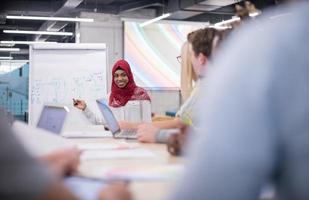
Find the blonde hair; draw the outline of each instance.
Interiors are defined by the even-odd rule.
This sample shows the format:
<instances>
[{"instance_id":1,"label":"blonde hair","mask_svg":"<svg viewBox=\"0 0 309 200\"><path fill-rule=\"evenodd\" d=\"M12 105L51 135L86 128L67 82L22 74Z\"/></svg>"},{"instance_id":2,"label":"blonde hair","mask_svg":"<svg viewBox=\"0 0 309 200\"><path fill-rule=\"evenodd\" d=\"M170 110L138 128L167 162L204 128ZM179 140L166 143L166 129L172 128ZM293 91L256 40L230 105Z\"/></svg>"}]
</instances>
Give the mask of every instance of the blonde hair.
<instances>
[{"instance_id":1,"label":"blonde hair","mask_svg":"<svg viewBox=\"0 0 309 200\"><path fill-rule=\"evenodd\" d=\"M191 61L189 48L190 46L188 42L186 42L182 45L181 52L181 88L182 102L186 101L186 100L190 95L193 89L194 83L197 79L197 76L194 71L193 68Z\"/></svg>"}]
</instances>

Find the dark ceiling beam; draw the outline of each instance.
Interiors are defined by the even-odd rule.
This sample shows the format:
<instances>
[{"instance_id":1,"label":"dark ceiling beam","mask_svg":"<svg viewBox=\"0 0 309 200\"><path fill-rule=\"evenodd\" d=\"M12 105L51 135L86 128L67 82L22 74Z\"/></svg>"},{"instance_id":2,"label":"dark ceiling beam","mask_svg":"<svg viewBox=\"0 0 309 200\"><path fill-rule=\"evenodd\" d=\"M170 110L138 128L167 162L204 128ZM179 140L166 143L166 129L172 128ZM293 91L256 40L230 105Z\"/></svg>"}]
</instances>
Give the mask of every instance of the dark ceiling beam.
<instances>
[{"instance_id":1,"label":"dark ceiling beam","mask_svg":"<svg viewBox=\"0 0 309 200\"><path fill-rule=\"evenodd\" d=\"M172 13L171 18L170 16L171 19L182 20L194 17L195 16L199 15L207 11L216 10L214 9L220 8L220 6L210 5L199 5L197 4L197 0L176 0L172 1L168 1L167 7L166 8L166 12Z\"/></svg>"},{"instance_id":2,"label":"dark ceiling beam","mask_svg":"<svg viewBox=\"0 0 309 200\"><path fill-rule=\"evenodd\" d=\"M93 12L102 13L113 14L117 14L118 12L118 7L120 6L114 5L109 5L95 4L91 4L87 3L89 4L82 4L78 6L75 10L75 12L79 13L82 12Z\"/></svg>"},{"instance_id":3,"label":"dark ceiling beam","mask_svg":"<svg viewBox=\"0 0 309 200\"><path fill-rule=\"evenodd\" d=\"M60 8L63 3L63 1L33 1L29 0L25 1L11 0L9 1L1 2L1 6L0 11L4 12L5 10L6 14L17 13L15 12L20 13L26 14L29 12L54 12Z\"/></svg>"},{"instance_id":4,"label":"dark ceiling beam","mask_svg":"<svg viewBox=\"0 0 309 200\"><path fill-rule=\"evenodd\" d=\"M234 5L231 5L227 6L221 7L212 11L207 12L207 13L221 15L228 15L232 16L235 15L235 7Z\"/></svg>"},{"instance_id":5,"label":"dark ceiling beam","mask_svg":"<svg viewBox=\"0 0 309 200\"><path fill-rule=\"evenodd\" d=\"M195 20L199 21L198 19L203 18L200 16L203 16L208 13L214 14L216 14L207 18L212 18L211 22L215 17L216 19L216 15L222 15L231 16L235 14L234 8L232 5L238 2L242 2L244 0L227 0L223 1L207 0L176 0L172 1L169 1L168 4L167 8L168 12L171 12L172 14L171 18L181 20L187 19L190 20Z\"/></svg>"},{"instance_id":6,"label":"dark ceiling beam","mask_svg":"<svg viewBox=\"0 0 309 200\"><path fill-rule=\"evenodd\" d=\"M227 20L231 18L232 15L225 15L210 13L206 12L208 13L205 13L198 15L195 16L187 19L185 20L191 21L208 22L212 24L216 23L223 20Z\"/></svg>"},{"instance_id":7,"label":"dark ceiling beam","mask_svg":"<svg viewBox=\"0 0 309 200\"><path fill-rule=\"evenodd\" d=\"M0 23L0 30L2 33L2 30L18 30L18 29L22 30L33 31L35 30L33 26L29 25L1 25Z\"/></svg>"},{"instance_id":8,"label":"dark ceiling beam","mask_svg":"<svg viewBox=\"0 0 309 200\"><path fill-rule=\"evenodd\" d=\"M264 9L268 7L273 6L276 4L277 4L278 1L276 0L267 0L269 1L261 0L251 0L252 4L253 2L255 6L259 9Z\"/></svg>"},{"instance_id":9,"label":"dark ceiling beam","mask_svg":"<svg viewBox=\"0 0 309 200\"><path fill-rule=\"evenodd\" d=\"M103 4L96 4L87 2L87 4L80 4L75 10L75 12L95 12L100 13L115 14L119 14L119 13L131 11L140 9L153 6L163 6L162 1L163 0L139 0L132 2L122 4L124 5L119 5L119 3Z\"/></svg>"},{"instance_id":10,"label":"dark ceiling beam","mask_svg":"<svg viewBox=\"0 0 309 200\"><path fill-rule=\"evenodd\" d=\"M162 5L162 0L150 0L144 1L146 0L139 0L141 1L136 1L127 3L118 7L118 13L132 11L144 8L151 6L159 6L161 7L165 5L163 3Z\"/></svg>"}]
</instances>

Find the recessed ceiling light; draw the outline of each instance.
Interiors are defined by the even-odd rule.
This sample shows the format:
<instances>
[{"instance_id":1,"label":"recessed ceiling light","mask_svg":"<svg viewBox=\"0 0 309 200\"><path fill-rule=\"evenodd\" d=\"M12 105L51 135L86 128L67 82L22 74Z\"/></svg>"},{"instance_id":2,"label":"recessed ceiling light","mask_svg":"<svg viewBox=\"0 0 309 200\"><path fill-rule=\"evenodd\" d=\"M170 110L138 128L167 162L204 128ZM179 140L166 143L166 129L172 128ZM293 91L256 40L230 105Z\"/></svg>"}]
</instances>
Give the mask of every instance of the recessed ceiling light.
<instances>
[{"instance_id":1,"label":"recessed ceiling light","mask_svg":"<svg viewBox=\"0 0 309 200\"><path fill-rule=\"evenodd\" d=\"M140 27L143 27L153 23L157 21L161 20L170 16L172 14L169 13L165 13L167 14L164 14L160 16L146 21L141 24L140 23Z\"/></svg>"},{"instance_id":2,"label":"recessed ceiling light","mask_svg":"<svg viewBox=\"0 0 309 200\"><path fill-rule=\"evenodd\" d=\"M17 30L3 30L4 33L22 34L30 34L47 35L52 35L67 36L71 36L74 34L71 32L61 32L45 31L33 31Z\"/></svg>"},{"instance_id":3,"label":"recessed ceiling light","mask_svg":"<svg viewBox=\"0 0 309 200\"><path fill-rule=\"evenodd\" d=\"M31 44L35 44L50 43L58 43L56 42L52 42L38 41L1 41L0 44L26 44L26 45Z\"/></svg>"},{"instance_id":4,"label":"recessed ceiling light","mask_svg":"<svg viewBox=\"0 0 309 200\"><path fill-rule=\"evenodd\" d=\"M0 60L12 60L14 58L10 56L8 57L0 57Z\"/></svg>"},{"instance_id":5,"label":"recessed ceiling light","mask_svg":"<svg viewBox=\"0 0 309 200\"><path fill-rule=\"evenodd\" d=\"M14 19L31 20L35 20L52 21L60 21L77 22L94 22L94 19L90 18L77 18L61 17L48 17L32 16L19 16L7 15L6 18L9 19Z\"/></svg>"},{"instance_id":6,"label":"recessed ceiling light","mask_svg":"<svg viewBox=\"0 0 309 200\"><path fill-rule=\"evenodd\" d=\"M2 51L9 51L7 52L14 51L20 51L20 48L0 48L0 51L4 52Z\"/></svg>"}]
</instances>

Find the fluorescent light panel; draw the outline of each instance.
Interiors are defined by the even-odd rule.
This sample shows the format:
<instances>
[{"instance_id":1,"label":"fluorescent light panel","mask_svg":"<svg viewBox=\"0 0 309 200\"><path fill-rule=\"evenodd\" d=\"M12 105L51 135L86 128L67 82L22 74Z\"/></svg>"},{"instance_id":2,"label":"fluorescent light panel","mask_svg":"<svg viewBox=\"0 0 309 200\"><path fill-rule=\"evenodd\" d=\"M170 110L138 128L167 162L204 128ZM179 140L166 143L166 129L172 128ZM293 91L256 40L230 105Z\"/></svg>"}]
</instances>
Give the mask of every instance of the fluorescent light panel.
<instances>
[{"instance_id":1,"label":"fluorescent light panel","mask_svg":"<svg viewBox=\"0 0 309 200\"><path fill-rule=\"evenodd\" d=\"M216 23L215 26L220 26L231 23L237 21L241 20L240 19L239 17L234 17L234 18L220 22Z\"/></svg>"},{"instance_id":2,"label":"fluorescent light panel","mask_svg":"<svg viewBox=\"0 0 309 200\"><path fill-rule=\"evenodd\" d=\"M231 18L231 19L216 23L215 26L218 27L222 26L223 25L231 23L237 21L242 20L238 17L235 17ZM261 14L260 12L252 12L254 13L250 13L249 16L251 17L255 17Z\"/></svg>"},{"instance_id":3,"label":"fluorescent light panel","mask_svg":"<svg viewBox=\"0 0 309 200\"><path fill-rule=\"evenodd\" d=\"M225 30L231 28L227 26L219 26L211 25L207 27L212 28L219 30Z\"/></svg>"},{"instance_id":4,"label":"fluorescent light panel","mask_svg":"<svg viewBox=\"0 0 309 200\"><path fill-rule=\"evenodd\" d=\"M1 41L0 43L3 44L35 44L50 43L58 43L56 42L51 42L37 41Z\"/></svg>"},{"instance_id":5,"label":"fluorescent light panel","mask_svg":"<svg viewBox=\"0 0 309 200\"><path fill-rule=\"evenodd\" d=\"M71 36L74 34L71 32L60 32L44 31L32 31L16 30L3 30L4 33L8 33L21 34L30 34L47 35L52 35L67 36Z\"/></svg>"},{"instance_id":6,"label":"fluorescent light panel","mask_svg":"<svg viewBox=\"0 0 309 200\"><path fill-rule=\"evenodd\" d=\"M28 60L20 60L9 59L5 60L0 60L0 64L2 64L4 62L17 63L23 63L24 62L25 63L30 61Z\"/></svg>"},{"instance_id":7,"label":"fluorescent light panel","mask_svg":"<svg viewBox=\"0 0 309 200\"><path fill-rule=\"evenodd\" d=\"M9 51L7 52L14 51L20 51L20 48L0 48L0 51L4 52L2 51Z\"/></svg>"},{"instance_id":8,"label":"fluorescent light panel","mask_svg":"<svg viewBox=\"0 0 309 200\"><path fill-rule=\"evenodd\" d=\"M8 57L0 57L0 60L12 60L14 58L10 56Z\"/></svg>"},{"instance_id":9,"label":"fluorescent light panel","mask_svg":"<svg viewBox=\"0 0 309 200\"><path fill-rule=\"evenodd\" d=\"M164 14L158 17L154 18L142 23L141 25L140 23L140 27L144 27L145 26L153 23L165 18L169 17L171 14L169 13L165 13L167 14Z\"/></svg>"},{"instance_id":10,"label":"fluorescent light panel","mask_svg":"<svg viewBox=\"0 0 309 200\"><path fill-rule=\"evenodd\" d=\"M52 21L60 21L77 22L94 22L94 19L90 18L77 18L61 17L48 17L32 16L15 16L9 15L5 17L8 19L14 19L31 20L35 20Z\"/></svg>"},{"instance_id":11,"label":"fluorescent light panel","mask_svg":"<svg viewBox=\"0 0 309 200\"><path fill-rule=\"evenodd\" d=\"M260 12L252 12L254 13L249 13L250 18L251 17L255 17L261 14Z\"/></svg>"}]
</instances>

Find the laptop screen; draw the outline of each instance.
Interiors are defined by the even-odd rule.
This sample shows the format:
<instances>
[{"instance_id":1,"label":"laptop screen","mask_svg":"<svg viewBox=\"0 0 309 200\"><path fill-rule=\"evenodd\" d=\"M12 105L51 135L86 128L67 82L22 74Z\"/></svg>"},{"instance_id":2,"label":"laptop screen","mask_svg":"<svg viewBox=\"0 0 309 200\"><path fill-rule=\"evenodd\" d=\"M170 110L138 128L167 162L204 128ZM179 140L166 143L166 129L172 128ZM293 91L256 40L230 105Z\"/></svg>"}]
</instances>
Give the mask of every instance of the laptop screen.
<instances>
[{"instance_id":1,"label":"laptop screen","mask_svg":"<svg viewBox=\"0 0 309 200\"><path fill-rule=\"evenodd\" d=\"M60 133L64 123L66 115L67 115L68 109L64 107L58 106L44 106L42 111L38 122L37 127L40 128L47 130L51 132L59 134Z\"/></svg>"},{"instance_id":2,"label":"laptop screen","mask_svg":"<svg viewBox=\"0 0 309 200\"><path fill-rule=\"evenodd\" d=\"M108 126L108 127L113 134L118 133L116 132L120 131L120 128L116 119L110 108L108 106L106 101L99 99L101 100L96 100L100 110L103 115L104 118Z\"/></svg>"}]
</instances>

